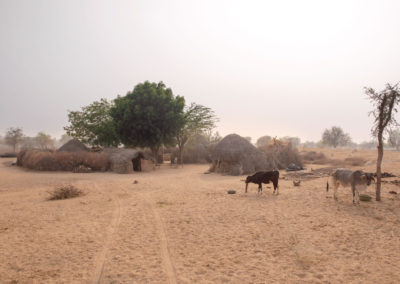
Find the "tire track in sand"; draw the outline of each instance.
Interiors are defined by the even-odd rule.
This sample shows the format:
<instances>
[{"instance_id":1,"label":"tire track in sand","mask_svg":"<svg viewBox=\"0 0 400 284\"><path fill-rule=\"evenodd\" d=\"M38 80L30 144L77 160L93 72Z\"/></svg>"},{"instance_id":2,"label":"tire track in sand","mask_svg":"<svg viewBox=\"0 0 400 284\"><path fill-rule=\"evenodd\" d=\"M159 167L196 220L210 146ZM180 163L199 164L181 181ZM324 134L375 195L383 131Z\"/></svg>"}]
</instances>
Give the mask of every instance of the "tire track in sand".
<instances>
[{"instance_id":1,"label":"tire track in sand","mask_svg":"<svg viewBox=\"0 0 400 284\"><path fill-rule=\"evenodd\" d=\"M169 249L167 237L166 233L165 224L162 219L158 211L152 204L150 199L146 196L147 204L148 206L153 213L160 241L162 262L164 267L165 272L166 272L169 284L177 284L176 273L175 268L172 261Z\"/></svg>"},{"instance_id":2,"label":"tire track in sand","mask_svg":"<svg viewBox=\"0 0 400 284\"><path fill-rule=\"evenodd\" d=\"M113 213L111 222L107 229L107 233L105 242L102 250L96 259L95 264L95 271L93 279L93 283L97 284L102 282L104 274L104 268L108 251L114 238L114 235L121 221L121 205L120 200L116 195L114 201L116 207Z\"/></svg>"}]
</instances>

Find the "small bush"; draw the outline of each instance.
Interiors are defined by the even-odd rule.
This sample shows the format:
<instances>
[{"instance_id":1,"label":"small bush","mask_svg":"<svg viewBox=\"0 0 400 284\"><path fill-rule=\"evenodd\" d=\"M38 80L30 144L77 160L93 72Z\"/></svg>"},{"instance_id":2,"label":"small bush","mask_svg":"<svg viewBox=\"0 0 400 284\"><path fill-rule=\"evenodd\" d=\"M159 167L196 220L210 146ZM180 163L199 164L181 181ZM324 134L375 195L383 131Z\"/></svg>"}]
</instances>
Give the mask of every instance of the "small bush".
<instances>
[{"instance_id":1,"label":"small bush","mask_svg":"<svg viewBox=\"0 0 400 284\"><path fill-rule=\"evenodd\" d=\"M50 195L51 196L47 199L50 200L59 200L73 198L78 197L84 195L84 193L79 189L71 185L66 185L68 186L63 186L56 188L54 191L48 192Z\"/></svg>"},{"instance_id":2,"label":"small bush","mask_svg":"<svg viewBox=\"0 0 400 284\"><path fill-rule=\"evenodd\" d=\"M306 163L322 164L326 164L329 163L329 160L324 154L320 152L311 151L307 151L301 153L302 160Z\"/></svg>"},{"instance_id":3,"label":"small bush","mask_svg":"<svg viewBox=\"0 0 400 284\"><path fill-rule=\"evenodd\" d=\"M364 166L366 162L366 160L364 158L360 157L349 157L344 160L345 164L351 166Z\"/></svg>"}]
</instances>

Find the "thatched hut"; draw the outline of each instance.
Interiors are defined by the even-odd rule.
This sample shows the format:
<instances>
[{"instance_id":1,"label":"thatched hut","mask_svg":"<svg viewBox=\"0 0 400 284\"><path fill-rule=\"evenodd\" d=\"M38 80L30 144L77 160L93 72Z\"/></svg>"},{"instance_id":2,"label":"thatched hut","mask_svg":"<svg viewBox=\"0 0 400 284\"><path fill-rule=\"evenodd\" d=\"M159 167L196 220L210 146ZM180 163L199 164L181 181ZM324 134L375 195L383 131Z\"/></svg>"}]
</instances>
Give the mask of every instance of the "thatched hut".
<instances>
[{"instance_id":1,"label":"thatched hut","mask_svg":"<svg viewBox=\"0 0 400 284\"><path fill-rule=\"evenodd\" d=\"M209 171L214 172L232 175L237 175L254 173L255 171L268 170L273 169L272 165L268 160L265 154L259 150L244 138L236 134L230 134L222 139L214 148L212 152L212 165Z\"/></svg>"},{"instance_id":2,"label":"thatched hut","mask_svg":"<svg viewBox=\"0 0 400 284\"><path fill-rule=\"evenodd\" d=\"M112 148L107 148L102 151L107 154L108 154L111 168L112 171L119 173L131 173L135 171L149 171L155 169L155 165L147 156L144 151L134 149Z\"/></svg>"},{"instance_id":3,"label":"thatched hut","mask_svg":"<svg viewBox=\"0 0 400 284\"><path fill-rule=\"evenodd\" d=\"M87 152L89 151L89 148L84 145L83 143L78 140L74 139L71 139L57 150L57 152L78 152L82 151Z\"/></svg>"}]
</instances>

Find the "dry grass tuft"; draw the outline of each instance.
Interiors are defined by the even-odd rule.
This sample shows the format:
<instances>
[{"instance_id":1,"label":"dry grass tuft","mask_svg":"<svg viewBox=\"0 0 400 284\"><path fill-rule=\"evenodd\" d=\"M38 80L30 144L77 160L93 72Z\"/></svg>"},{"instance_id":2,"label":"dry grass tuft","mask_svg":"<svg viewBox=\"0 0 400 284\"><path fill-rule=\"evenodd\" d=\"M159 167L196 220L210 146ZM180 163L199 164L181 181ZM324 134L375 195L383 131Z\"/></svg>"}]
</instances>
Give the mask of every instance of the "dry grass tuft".
<instances>
[{"instance_id":1,"label":"dry grass tuft","mask_svg":"<svg viewBox=\"0 0 400 284\"><path fill-rule=\"evenodd\" d=\"M48 192L50 194L50 198L49 196L48 200L60 200L78 197L84 195L84 192L77 188L71 185L66 185L68 186L61 186L52 191Z\"/></svg>"},{"instance_id":2,"label":"dry grass tuft","mask_svg":"<svg viewBox=\"0 0 400 284\"><path fill-rule=\"evenodd\" d=\"M165 201L160 201L156 203L156 207L161 208L167 206L172 205L172 203Z\"/></svg>"}]
</instances>

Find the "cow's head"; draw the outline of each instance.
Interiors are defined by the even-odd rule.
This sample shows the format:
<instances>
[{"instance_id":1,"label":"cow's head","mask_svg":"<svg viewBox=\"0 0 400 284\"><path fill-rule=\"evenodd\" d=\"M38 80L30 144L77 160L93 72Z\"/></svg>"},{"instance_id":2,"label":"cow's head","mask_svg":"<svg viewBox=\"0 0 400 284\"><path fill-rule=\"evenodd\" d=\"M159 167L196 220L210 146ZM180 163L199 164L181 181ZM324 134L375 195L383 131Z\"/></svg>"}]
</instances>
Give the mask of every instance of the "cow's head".
<instances>
[{"instance_id":1,"label":"cow's head","mask_svg":"<svg viewBox=\"0 0 400 284\"><path fill-rule=\"evenodd\" d=\"M370 173L363 173L361 176L361 178L366 184L367 185L369 186L371 183L371 181L374 181L375 183L374 174Z\"/></svg>"}]
</instances>

